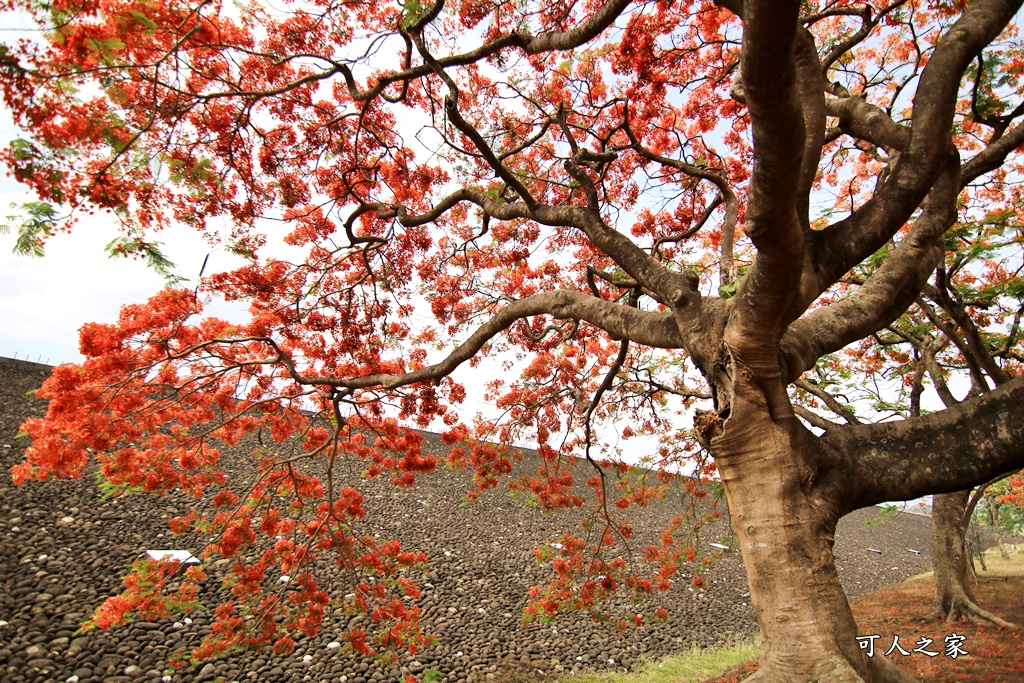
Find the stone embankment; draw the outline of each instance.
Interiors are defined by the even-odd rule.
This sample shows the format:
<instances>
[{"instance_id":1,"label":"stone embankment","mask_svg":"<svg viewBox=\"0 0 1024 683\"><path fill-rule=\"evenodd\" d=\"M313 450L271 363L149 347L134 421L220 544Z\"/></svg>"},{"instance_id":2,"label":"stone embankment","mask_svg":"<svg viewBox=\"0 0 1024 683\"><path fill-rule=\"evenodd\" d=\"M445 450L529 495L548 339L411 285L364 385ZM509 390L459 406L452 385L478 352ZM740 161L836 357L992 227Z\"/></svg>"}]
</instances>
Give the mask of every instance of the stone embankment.
<instances>
[{"instance_id":1,"label":"stone embankment","mask_svg":"<svg viewBox=\"0 0 1024 683\"><path fill-rule=\"evenodd\" d=\"M459 683L500 679L504 672L517 670L538 681L551 673L583 669L626 669L695 645L711 646L754 633L756 626L738 553L726 552L705 575L709 588L692 592L689 578L678 577L669 593L659 595L642 608L649 614L662 605L670 610L670 618L621 633L574 613L549 624L522 627L521 616L529 587L549 580L551 567L539 566L532 553L535 546L554 540L563 531L578 529L579 513L544 513L509 497L507 490L490 490L474 505L463 505L469 478L445 470L419 479L413 489L395 489L386 480L358 483L366 498L365 533L401 538L404 547L425 552L431 560L429 573L419 578L424 625L439 643L392 666L354 658L336 645L351 618L341 613L329 614L319 636L300 640L294 653L284 658L263 652L246 652L172 671L167 660L174 652L196 646L211 625L209 611L76 635L76 629L105 597L119 591L125 567L151 548L185 548L197 553L203 540L196 536L172 537L166 520L186 511L195 501L181 495L135 495L104 501L91 476L13 487L8 470L21 459L26 440L15 438L23 419L43 412L45 404L25 394L44 380L48 367L0 358L0 593L0 679L14 683L72 682L89 683L240 681L359 683L400 680L404 673L438 672L430 678ZM836 556L845 587L856 596L930 569L929 519L903 514L879 526L866 525L879 511L869 508L843 519L837 535ZM631 512L637 554L679 509L667 503ZM222 568L214 565L204 586L203 602L216 605ZM347 592L346 580L325 567L321 580L337 597ZM244 480L249 463L243 455L227 453L225 467ZM728 528L724 523L704 535L701 543L723 540ZM439 453L444 445L431 436L429 446Z\"/></svg>"}]
</instances>

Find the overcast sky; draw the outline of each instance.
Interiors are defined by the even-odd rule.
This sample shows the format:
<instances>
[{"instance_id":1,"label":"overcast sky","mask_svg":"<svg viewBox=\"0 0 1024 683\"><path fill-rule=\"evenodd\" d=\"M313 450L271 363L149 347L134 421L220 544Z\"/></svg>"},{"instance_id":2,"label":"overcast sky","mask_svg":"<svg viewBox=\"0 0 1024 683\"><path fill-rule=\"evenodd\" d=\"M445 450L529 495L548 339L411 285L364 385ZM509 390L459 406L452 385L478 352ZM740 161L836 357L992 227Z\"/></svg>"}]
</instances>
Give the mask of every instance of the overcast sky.
<instances>
[{"instance_id":1,"label":"overcast sky","mask_svg":"<svg viewBox=\"0 0 1024 683\"><path fill-rule=\"evenodd\" d=\"M92 216L82 220L70 234L61 234L50 239L43 258L21 256L11 253L16 237L12 234L0 235L0 342L0 356L39 359L55 364L82 360L78 350L78 329L85 322L114 322L122 305L144 301L164 286L163 278L139 261L108 258L103 247L116 236L113 219L103 216ZM194 233L182 230L165 235L166 251L182 276L195 279L210 248ZM5 177L0 180L0 217L14 213L11 205L34 199L12 179ZM214 253L207 268L225 269L231 265L228 255ZM3 131L7 140L10 132L9 124Z\"/></svg>"}]
</instances>

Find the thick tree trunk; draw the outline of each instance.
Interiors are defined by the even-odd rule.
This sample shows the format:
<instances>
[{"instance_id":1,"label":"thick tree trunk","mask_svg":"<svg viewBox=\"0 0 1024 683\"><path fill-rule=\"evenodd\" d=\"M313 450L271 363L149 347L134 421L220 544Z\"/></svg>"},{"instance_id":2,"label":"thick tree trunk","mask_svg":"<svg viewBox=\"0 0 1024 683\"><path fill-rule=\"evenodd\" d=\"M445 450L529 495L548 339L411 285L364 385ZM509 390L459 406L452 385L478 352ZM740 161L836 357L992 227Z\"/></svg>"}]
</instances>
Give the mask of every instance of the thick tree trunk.
<instances>
[{"instance_id":1,"label":"thick tree trunk","mask_svg":"<svg viewBox=\"0 0 1024 683\"><path fill-rule=\"evenodd\" d=\"M752 603L757 613L762 635L762 656L760 670L750 681L809 681L911 681L909 677L878 654L869 659L859 646L856 622L838 578L833 556L834 530L839 516L834 506L807 493L809 486L806 470L812 443L794 417L773 422L765 405L740 405L735 404L723 430L713 438L712 446L724 484L746 566Z\"/></svg>"},{"instance_id":2,"label":"thick tree trunk","mask_svg":"<svg viewBox=\"0 0 1024 683\"><path fill-rule=\"evenodd\" d=\"M967 619L981 624L1013 629L1018 627L981 608L976 602L969 581L969 566L965 540L968 521L964 514L970 490L934 496L932 520L933 524L933 562L936 592L933 607L934 615L950 622Z\"/></svg>"}]
</instances>

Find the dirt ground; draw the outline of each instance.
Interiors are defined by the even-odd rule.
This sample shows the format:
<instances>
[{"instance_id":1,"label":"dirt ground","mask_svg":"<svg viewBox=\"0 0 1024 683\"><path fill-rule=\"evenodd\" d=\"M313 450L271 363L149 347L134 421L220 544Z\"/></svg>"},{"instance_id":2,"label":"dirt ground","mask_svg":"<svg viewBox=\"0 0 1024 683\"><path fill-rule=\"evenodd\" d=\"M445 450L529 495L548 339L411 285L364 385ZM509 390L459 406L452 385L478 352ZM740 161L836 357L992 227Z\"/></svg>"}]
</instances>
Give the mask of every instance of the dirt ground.
<instances>
[{"instance_id":1,"label":"dirt ground","mask_svg":"<svg viewBox=\"0 0 1024 683\"><path fill-rule=\"evenodd\" d=\"M884 656L898 636L900 647L910 654L904 655L894 648L888 657L922 683L970 682L975 683L1019 683L1024 680L1024 630L1011 631L981 626L965 621L950 623L931 617L931 606L934 594L934 579L929 573L851 600L861 637L876 635L874 657ZM1024 625L1024 548L1004 562L993 549L986 556L987 570L978 569L978 583L975 587L976 596L981 606L1018 625ZM755 661L706 683L737 683L757 669ZM965 654L947 652L947 647L955 642ZM935 657L924 653L935 652Z\"/></svg>"}]
</instances>

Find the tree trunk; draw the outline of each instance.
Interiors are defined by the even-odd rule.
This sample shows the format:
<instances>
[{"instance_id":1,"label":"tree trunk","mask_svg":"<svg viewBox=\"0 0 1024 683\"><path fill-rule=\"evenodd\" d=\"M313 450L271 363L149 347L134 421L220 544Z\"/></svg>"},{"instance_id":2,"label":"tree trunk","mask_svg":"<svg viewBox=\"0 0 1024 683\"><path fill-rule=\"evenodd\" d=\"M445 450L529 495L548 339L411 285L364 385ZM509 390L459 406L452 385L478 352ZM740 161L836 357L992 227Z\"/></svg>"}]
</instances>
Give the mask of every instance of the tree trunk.
<instances>
[{"instance_id":1,"label":"tree trunk","mask_svg":"<svg viewBox=\"0 0 1024 683\"><path fill-rule=\"evenodd\" d=\"M967 553L969 561L970 573L970 579L974 584L978 584L978 578L977 569L975 565L975 559L976 557L983 571L987 571L987 568L984 557L983 539L981 533L977 528L977 524L970 520L968 520L967 533L965 537L967 544Z\"/></svg>"},{"instance_id":2,"label":"tree trunk","mask_svg":"<svg viewBox=\"0 0 1024 683\"><path fill-rule=\"evenodd\" d=\"M964 512L970 491L964 491L934 496L932 520L933 524L933 563L936 591L934 606L934 615L951 621L967 618L969 614L968 603L973 602L973 595L968 578L968 561L966 543L967 522L964 518Z\"/></svg>"},{"instance_id":3,"label":"tree trunk","mask_svg":"<svg viewBox=\"0 0 1024 683\"><path fill-rule=\"evenodd\" d=\"M968 619L980 624L1012 629L1016 626L983 609L976 603L968 578L968 560L965 540L968 521L964 514L970 492L966 490L952 493L934 496L932 520L933 526L933 562L936 592L933 608L934 615L949 622Z\"/></svg>"},{"instance_id":4,"label":"tree trunk","mask_svg":"<svg viewBox=\"0 0 1024 683\"><path fill-rule=\"evenodd\" d=\"M759 671L748 681L835 681L908 681L913 680L877 653L870 659L860 649L854 617L838 578L833 555L834 533L838 515L833 505L806 492L810 488L804 467L813 443L794 417L773 421L765 404L751 405L737 397L729 418L712 443L743 554L752 602L761 627L763 653Z\"/></svg>"},{"instance_id":5,"label":"tree trunk","mask_svg":"<svg viewBox=\"0 0 1024 683\"><path fill-rule=\"evenodd\" d=\"M987 502L990 519L990 523L994 537L1002 559L1007 561L1010 559L1009 554L1003 542L1000 529L999 518L999 505L992 496L987 496Z\"/></svg>"}]
</instances>

